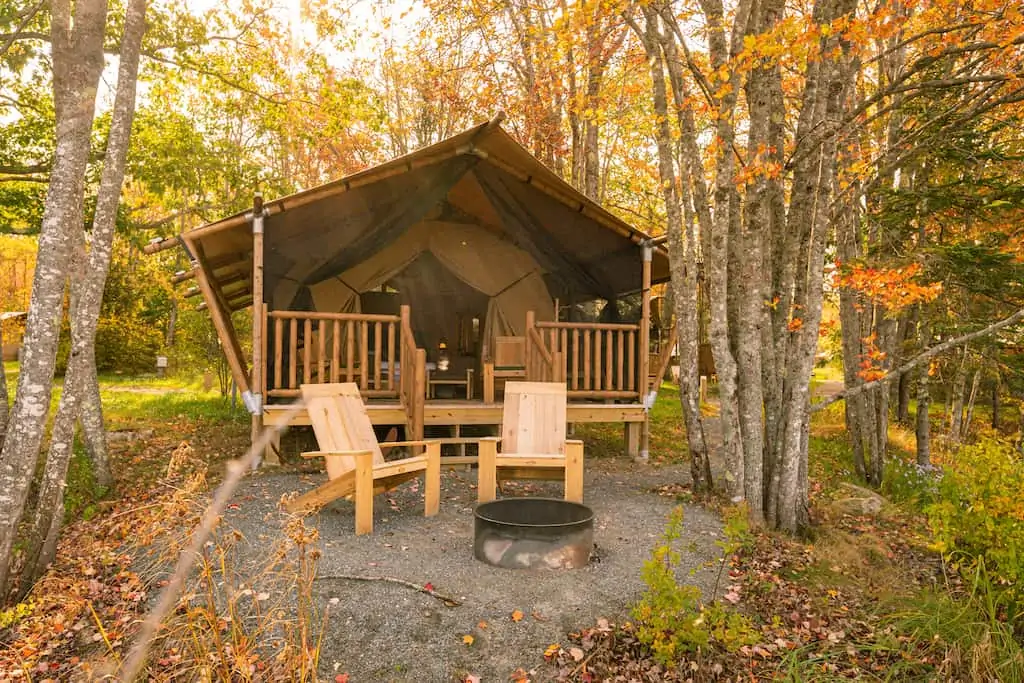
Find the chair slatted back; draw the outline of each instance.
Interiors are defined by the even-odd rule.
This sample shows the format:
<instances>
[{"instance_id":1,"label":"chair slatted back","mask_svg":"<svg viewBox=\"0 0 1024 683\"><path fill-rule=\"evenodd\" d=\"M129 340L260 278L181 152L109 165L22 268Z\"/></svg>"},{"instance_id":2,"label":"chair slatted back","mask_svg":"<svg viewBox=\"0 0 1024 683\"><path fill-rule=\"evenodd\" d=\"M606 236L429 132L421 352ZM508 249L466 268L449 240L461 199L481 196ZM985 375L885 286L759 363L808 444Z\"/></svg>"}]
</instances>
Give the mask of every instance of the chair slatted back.
<instances>
[{"instance_id":1,"label":"chair slatted back","mask_svg":"<svg viewBox=\"0 0 1024 683\"><path fill-rule=\"evenodd\" d=\"M509 454L528 454L551 455L563 454L566 437L567 399L565 383L541 382L508 382L505 386L502 432L502 452Z\"/></svg>"},{"instance_id":2,"label":"chair slatted back","mask_svg":"<svg viewBox=\"0 0 1024 683\"><path fill-rule=\"evenodd\" d=\"M524 369L526 364L526 337L506 336L496 336L494 342L494 367L498 370Z\"/></svg>"},{"instance_id":3,"label":"chair slatted back","mask_svg":"<svg viewBox=\"0 0 1024 683\"><path fill-rule=\"evenodd\" d=\"M339 451L373 451L375 464L381 464L385 462L366 408L355 383L328 383L324 384L305 384L301 386L301 391L320 450L324 452ZM329 478L334 479L355 469L355 459L350 456L333 456L326 458L326 466Z\"/></svg>"}]
</instances>

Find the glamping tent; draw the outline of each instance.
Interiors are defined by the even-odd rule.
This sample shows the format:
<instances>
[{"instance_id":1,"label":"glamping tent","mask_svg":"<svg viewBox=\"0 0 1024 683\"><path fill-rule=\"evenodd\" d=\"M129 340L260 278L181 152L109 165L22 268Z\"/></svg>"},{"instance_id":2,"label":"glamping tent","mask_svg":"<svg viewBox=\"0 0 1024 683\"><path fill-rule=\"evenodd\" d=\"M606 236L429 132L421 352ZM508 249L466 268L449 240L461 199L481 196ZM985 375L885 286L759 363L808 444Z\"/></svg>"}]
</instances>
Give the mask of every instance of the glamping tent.
<instances>
[{"instance_id":1,"label":"glamping tent","mask_svg":"<svg viewBox=\"0 0 1024 683\"><path fill-rule=\"evenodd\" d=\"M256 399L251 408L260 413L266 395L296 395L299 383L361 374L369 395L404 397L406 387L398 372L400 360L413 363L415 346L430 357L442 344L478 364L492 356L497 338L524 338L551 368L559 349L539 347L527 326L556 322L556 305L617 298L641 292L648 302L650 284L669 279L667 256L648 236L621 221L561 180L501 130L500 117L409 155L328 184L263 204L259 199L253 209L149 246L150 252L182 243L194 265L197 287L218 328L238 383ZM648 307L618 342L604 339L608 362L619 363L620 389L624 372L646 368ZM231 313L256 301L251 375L231 323ZM639 398L641 391L634 381L632 394Z\"/></svg>"}]
</instances>

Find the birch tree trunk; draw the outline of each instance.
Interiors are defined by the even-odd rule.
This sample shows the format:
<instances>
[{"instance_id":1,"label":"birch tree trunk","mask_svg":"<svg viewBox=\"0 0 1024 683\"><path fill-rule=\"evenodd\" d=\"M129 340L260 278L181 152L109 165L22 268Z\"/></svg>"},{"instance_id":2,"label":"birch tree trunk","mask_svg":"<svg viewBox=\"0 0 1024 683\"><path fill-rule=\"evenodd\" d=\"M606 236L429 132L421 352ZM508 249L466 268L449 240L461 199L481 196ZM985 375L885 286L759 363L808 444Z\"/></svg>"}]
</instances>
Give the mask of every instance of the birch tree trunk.
<instances>
[{"instance_id":1,"label":"birch tree trunk","mask_svg":"<svg viewBox=\"0 0 1024 683\"><path fill-rule=\"evenodd\" d=\"M961 438L965 439L970 435L971 425L973 418L973 412L981 379L981 370L979 367L974 373L971 385L971 389L966 408L961 433Z\"/></svg>"},{"instance_id":2,"label":"birch tree trunk","mask_svg":"<svg viewBox=\"0 0 1024 683\"><path fill-rule=\"evenodd\" d=\"M51 47L56 128L56 148L41 226L31 300L29 307L16 397L0 458L0 597L8 594L13 544L23 512L49 409L67 269L75 234L82 226L84 177L88 159L98 80L103 67L103 41L107 7L105 0L78 0L72 9L71 0L52 0L51 5Z\"/></svg>"},{"instance_id":3,"label":"birch tree trunk","mask_svg":"<svg viewBox=\"0 0 1024 683\"><path fill-rule=\"evenodd\" d=\"M9 408L9 400L7 388L7 381L5 369L2 357L0 357L0 448L2 448L8 420ZM2 322L0 322L0 352L2 352L3 344L3 335Z\"/></svg>"},{"instance_id":4,"label":"birch tree trunk","mask_svg":"<svg viewBox=\"0 0 1024 683\"><path fill-rule=\"evenodd\" d=\"M694 491L710 491L712 486L710 462L699 403L697 275L697 242L693 213L689 208L689 198L682 202L680 198L674 160L665 78L666 62L675 88L679 70L677 56L669 46L674 45L670 34L662 33L657 10L647 6L643 11L645 19L644 29L631 21L631 25L641 40L647 53L652 81L653 104L658 120L656 136L661 184L666 207L668 243L680 358L680 398L691 459L691 472ZM677 106L681 101L681 93L675 92ZM662 51L668 46L668 54Z\"/></svg>"},{"instance_id":5,"label":"birch tree trunk","mask_svg":"<svg viewBox=\"0 0 1024 683\"><path fill-rule=\"evenodd\" d=\"M801 323L792 334L783 397L783 439L774 526L793 533L806 525L807 447L810 413L810 382L816 350L822 308L824 259L827 233L833 218L829 209L836 176L838 129L853 76L849 44L833 35L820 40L820 50L823 57L817 66L810 66L798 128L797 144L814 144L811 152L795 165L789 225L800 225L805 220L810 232L806 245L806 270L796 269L794 282L793 311L802 313ZM817 0L812 15L816 24L827 23L851 13L855 7L855 0Z\"/></svg>"},{"instance_id":6,"label":"birch tree trunk","mask_svg":"<svg viewBox=\"0 0 1024 683\"><path fill-rule=\"evenodd\" d=\"M916 462L921 467L931 467L930 442L930 413L929 370L926 365L920 369L917 390L917 409L915 421L916 455Z\"/></svg>"},{"instance_id":7,"label":"birch tree trunk","mask_svg":"<svg viewBox=\"0 0 1024 683\"><path fill-rule=\"evenodd\" d=\"M742 500L746 492L744 447L739 416L738 367L731 343L729 307L729 287L730 234L740 218L735 216L734 187L735 163L733 148L735 137L734 116L740 82L739 70L728 68L729 63L741 50L751 9L751 0L741 0L736 8L730 41L726 39L724 6L720 0L702 0L701 5L705 17L706 31L712 67L718 71L727 70L728 83L718 83L720 96L714 98L718 149L715 167L714 194L714 211L705 259L710 292L709 311L709 334L719 385L720 419L723 454L729 496L735 500Z\"/></svg>"},{"instance_id":8,"label":"birch tree trunk","mask_svg":"<svg viewBox=\"0 0 1024 683\"><path fill-rule=\"evenodd\" d=\"M964 400L966 391L967 371L966 366L968 354L968 348L965 344L961 352L961 357L952 384L949 413L950 418L949 439L952 444L957 444L961 441L963 420Z\"/></svg>"},{"instance_id":9,"label":"birch tree trunk","mask_svg":"<svg viewBox=\"0 0 1024 683\"><path fill-rule=\"evenodd\" d=\"M71 283L71 350L62 394L55 419L38 501L28 542L25 586L43 573L54 557L63 517L63 499L69 461L72 454L76 423L81 415L90 427L88 432L98 443L92 445L101 454L99 479L110 480L95 363L95 336L113 245L117 215L135 106L139 55L145 27L146 0L129 0L121 44L117 87L97 201L90 248L86 254L84 240L78 243L77 265Z\"/></svg>"}]
</instances>

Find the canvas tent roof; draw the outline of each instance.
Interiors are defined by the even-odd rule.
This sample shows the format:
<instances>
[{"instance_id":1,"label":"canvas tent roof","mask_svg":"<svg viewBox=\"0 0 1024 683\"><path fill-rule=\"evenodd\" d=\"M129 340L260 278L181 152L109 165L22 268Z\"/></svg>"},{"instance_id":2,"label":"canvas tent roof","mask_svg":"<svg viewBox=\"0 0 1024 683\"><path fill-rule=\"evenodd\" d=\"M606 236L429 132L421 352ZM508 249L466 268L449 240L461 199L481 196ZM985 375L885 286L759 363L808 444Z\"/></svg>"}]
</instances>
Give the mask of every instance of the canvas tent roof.
<instances>
[{"instance_id":1,"label":"canvas tent roof","mask_svg":"<svg viewBox=\"0 0 1024 683\"><path fill-rule=\"evenodd\" d=\"M532 306L539 297L538 281L543 283L549 299L613 298L641 289L640 249L649 236L623 222L569 186L493 123L482 124L427 148L323 186L265 203L264 291L271 309L289 309L332 293L331 310L347 297L339 289L355 293L380 284L380 278L365 275L366 268L379 274L428 251L465 283L492 298L515 286L530 292L518 300ZM231 301L246 302L252 261L251 223L244 212L185 233L185 241L211 279L219 283ZM667 256L655 248L651 281L662 282L669 278ZM469 245L473 253L452 254ZM361 271L365 277L350 280Z\"/></svg>"}]
</instances>

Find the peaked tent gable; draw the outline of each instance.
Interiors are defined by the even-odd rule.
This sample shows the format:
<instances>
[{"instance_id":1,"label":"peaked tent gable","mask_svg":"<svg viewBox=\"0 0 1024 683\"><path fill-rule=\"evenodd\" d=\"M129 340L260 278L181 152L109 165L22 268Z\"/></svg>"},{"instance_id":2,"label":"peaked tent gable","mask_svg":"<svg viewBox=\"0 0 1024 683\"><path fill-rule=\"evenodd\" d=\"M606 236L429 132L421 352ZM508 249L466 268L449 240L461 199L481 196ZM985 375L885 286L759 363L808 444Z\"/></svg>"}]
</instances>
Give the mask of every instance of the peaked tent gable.
<instances>
[{"instance_id":1,"label":"peaked tent gable","mask_svg":"<svg viewBox=\"0 0 1024 683\"><path fill-rule=\"evenodd\" d=\"M421 221L444 216L446 222L471 221L530 254L544 268L543 276L552 297L613 297L640 289L640 245L651 238L615 217L577 191L544 166L497 125L481 124L449 139L387 163L313 189L265 203L265 271L267 294L291 288L292 301L273 296L275 308L286 307L309 286L336 276L371 256ZM245 212L187 232L188 241L202 248L211 280L236 282L251 268L252 240ZM652 270L655 283L669 280L667 254L656 248Z\"/></svg>"}]
</instances>

